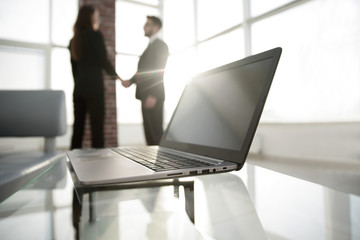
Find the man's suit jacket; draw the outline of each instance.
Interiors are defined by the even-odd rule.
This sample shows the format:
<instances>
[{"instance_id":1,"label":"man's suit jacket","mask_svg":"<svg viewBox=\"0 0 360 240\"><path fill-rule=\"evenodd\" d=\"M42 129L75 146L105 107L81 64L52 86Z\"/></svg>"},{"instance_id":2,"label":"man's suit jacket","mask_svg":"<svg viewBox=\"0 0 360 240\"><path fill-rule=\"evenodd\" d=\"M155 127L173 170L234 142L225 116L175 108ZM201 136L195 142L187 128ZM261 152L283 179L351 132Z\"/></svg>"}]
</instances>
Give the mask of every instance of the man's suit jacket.
<instances>
[{"instance_id":1,"label":"man's suit jacket","mask_svg":"<svg viewBox=\"0 0 360 240\"><path fill-rule=\"evenodd\" d=\"M166 43L160 39L155 39L145 50L141 56L138 63L138 68L137 73L129 80L133 83L136 83L137 87L136 92L136 98L141 100L145 100L147 96L151 95L159 100L165 100L164 83L163 84L164 71L169 53L168 47Z\"/></svg>"}]
</instances>

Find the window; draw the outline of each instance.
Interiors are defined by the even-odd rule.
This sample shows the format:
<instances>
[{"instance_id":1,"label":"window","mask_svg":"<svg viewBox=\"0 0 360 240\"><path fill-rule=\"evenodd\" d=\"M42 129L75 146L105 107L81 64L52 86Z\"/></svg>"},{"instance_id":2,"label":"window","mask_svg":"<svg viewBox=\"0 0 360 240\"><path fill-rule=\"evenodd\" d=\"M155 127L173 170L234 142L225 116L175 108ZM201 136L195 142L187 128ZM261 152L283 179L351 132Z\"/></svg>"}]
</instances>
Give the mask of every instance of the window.
<instances>
[{"instance_id":1,"label":"window","mask_svg":"<svg viewBox=\"0 0 360 240\"><path fill-rule=\"evenodd\" d=\"M275 9L293 1L294 0L274 0L270 1L266 0L251 0L251 15L253 16L257 16L263 14L267 12Z\"/></svg>"},{"instance_id":2,"label":"window","mask_svg":"<svg viewBox=\"0 0 360 240\"><path fill-rule=\"evenodd\" d=\"M239 24L243 21L243 14L242 1L236 0L214 0L210 1L206 0L198 0L198 29L197 27L198 32L199 40L203 40L226 30Z\"/></svg>"},{"instance_id":3,"label":"window","mask_svg":"<svg viewBox=\"0 0 360 240\"><path fill-rule=\"evenodd\" d=\"M173 112L177 105L179 99L185 86L191 79L196 70L196 65L195 67L196 59L196 52L194 47L192 47L184 50L175 54L173 54L169 57L167 65L164 79L164 83L166 92L166 98L164 110L164 116L165 124L169 122Z\"/></svg>"},{"instance_id":4,"label":"window","mask_svg":"<svg viewBox=\"0 0 360 240\"><path fill-rule=\"evenodd\" d=\"M135 74L139 57L145 49L148 43L148 39L144 36L143 27L146 21L146 15L159 15L159 10L156 5L151 6L137 2L132 3L128 1L116 1L116 50L117 54L116 59L116 69L121 78L126 80L131 78ZM116 83L117 99L117 118L119 123L142 123L140 102L135 99L135 87L133 86L127 89L123 88L118 80ZM158 1L146 1L155 3Z\"/></svg>"},{"instance_id":5,"label":"window","mask_svg":"<svg viewBox=\"0 0 360 240\"><path fill-rule=\"evenodd\" d=\"M228 33L220 36L205 42L199 44L198 49L198 61L197 65L198 67L198 71L203 71L222 65L238 60L245 57L244 48L244 44L242 28Z\"/></svg>"},{"instance_id":6,"label":"window","mask_svg":"<svg viewBox=\"0 0 360 240\"><path fill-rule=\"evenodd\" d=\"M36 49L13 47L6 47L0 46L0 85L2 89L14 89L18 90L23 89L38 89L44 87L45 77L45 55L44 51L40 49Z\"/></svg>"},{"instance_id":7,"label":"window","mask_svg":"<svg viewBox=\"0 0 360 240\"><path fill-rule=\"evenodd\" d=\"M51 14L52 19L51 34L52 43L50 65L50 80L49 86L53 89L59 89L64 90L66 98L67 120L68 124L73 124L73 107L72 96L74 84L71 70L70 55L68 48L69 42L73 35L73 28L78 12L78 0L51 0L52 7Z\"/></svg>"},{"instance_id":8,"label":"window","mask_svg":"<svg viewBox=\"0 0 360 240\"><path fill-rule=\"evenodd\" d=\"M72 35L72 30L77 14L78 0L1 0L0 5L0 83L1 89L60 89L65 91L67 103L67 122L72 124L73 120L72 107L72 99L73 79L71 74L70 59L67 47Z\"/></svg>"},{"instance_id":9,"label":"window","mask_svg":"<svg viewBox=\"0 0 360 240\"><path fill-rule=\"evenodd\" d=\"M237 0L216 1L188 0L181 1L165 0L159 5L142 4L137 1L126 1L118 0L116 4L117 58L117 70L123 79L129 79L136 71L138 58L146 47L148 40L143 35L143 25L146 20L145 16L153 14L159 16L163 19L163 27L162 31L163 37L169 47L170 53L166 69L164 81L166 94L165 109L165 124L169 121L178 101L183 89L194 73L225 64L244 57L244 50L243 31L240 26L243 16L242 2ZM123 123L142 123L139 101L135 100L135 87L133 86L129 89L123 89L118 83L117 90L118 122Z\"/></svg>"},{"instance_id":10,"label":"window","mask_svg":"<svg viewBox=\"0 0 360 240\"><path fill-rule=\"evenodd\" d=\"M75 0L52 0L52 32L51 30L52 36L52 43L56 45L63 46L68 46L69 42L73 35L73 27L76 20L78 9L78 2Z\"/></svg>"},{"instance_id":11,"label":"window","mask_svg":"<svg viewBox=\"0 0 360 240\"><path fill-rule=\"evenodd\" d=\"M116 1L116 51L120 54L125 54L140 55L146 47L148 43L148 39L144 36L143 27L146 21L146 15L159 15L159 10L155 7L150 7L146 5L142 5L138 3L131 3L127 1Z\"/></svg>"},{"instance_id":12,"label":"window","mask_svg":"<svg viewBox=\"0 0 360 240\"><path fill-rule=\"evenodd\" d=\"M24 0L2 0L0 3L0 30L0 38L3 39L19 41L25 42L40 43L49 43L49 24L50 20L49 9L49 0L34 0L30 1Z\"/></svg>"},{"instance_id":13,"label":"window","mask_svg":"<svg viewBox=\"0 0 360 240\"><path fill-rule=\"evenodd\" d=\"M192 46L195 42L194 7L194 2L191 0L186 0L178 1L175 0L171 1L164 1L163 21L164 27L163 26L164 39L168 44L172 52L177 52L183 50L184 48Z\"/></svg>"},{"instance_id":14,"label":"window","mask_svg":"<svg viewBox=\"0 0 360 240\"><path fill-rule=\"evenodd\" d=\"M262 0L181 0L116 0L116 51L117 69L122 78L129 79L135 73L139 57L149 41L143 34L143 27L147 15L156 15L162 17L164 24L162 34L170 49L170 55L165 76L166 99L165 104L165 123L169 120L184 87L194 73L214 67L278 46L283 47L283 52L270 94L261 121L288 122L360 121L360 69L360 34L358 26L360 19L360 2L356 0L337 1L333 0L276 0L272 1ZM66 92L68 115L68 123L72 124L72 98L73 80L71 74L68 46L78 9L78 0L1 0L0 5L0 83L2 89L28 89L43 88L62 89ZM140 103L134 97L135 87L125 89L117 82L117 93L118 119L119 123L141 123Z\"/></svg>"},{"instance_id":15,"label":"window","mask_svg":"<svg viewBox=\"0 0 360 240\"><path fill-rule=\"evenodd\" d=\"M59 89L64 90L66 98L67 120L68 124L72 124L74 119L72 97L74 85L73 76L72 76L70 60L70 51L66 48L52 48L51 59L51 89Z\"/></svg>"},{"instance_id":16,"label":"window","mask_svg":"<svg viewBox=\"0 0 360 240\"><path fill-rule=\"evenodd\" d=\"M331 0L324 1L312 1L264 19L253 24L252 31L252 39L253 53L280 46L284 49L264 113L263 120L281 122L338 121L360 120L360 73L359 69L360 61L359 51L360 35L357 24L360 20L360 2L348 0L346 4Z\"/></svg>"}]
</instances>

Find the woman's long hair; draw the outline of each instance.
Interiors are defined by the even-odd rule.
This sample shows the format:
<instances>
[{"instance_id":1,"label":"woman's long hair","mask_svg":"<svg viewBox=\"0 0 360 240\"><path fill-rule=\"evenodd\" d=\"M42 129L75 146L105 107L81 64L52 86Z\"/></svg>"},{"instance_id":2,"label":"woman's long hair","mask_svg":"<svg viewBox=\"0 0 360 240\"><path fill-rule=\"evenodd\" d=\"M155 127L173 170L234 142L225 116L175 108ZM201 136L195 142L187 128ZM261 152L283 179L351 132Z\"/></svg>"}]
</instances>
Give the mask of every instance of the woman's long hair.
<instances>
[{"instance_id":1,"label":"woman's long hair","mask_svg":"<svg viewBox=\"0 0 360 240\"><path fill-rule=\"evenodd\" d=\"M70 51L72 59L77 60L77 61L81 59L82 55L82 50L81 52L82 47L81 42L82 44L82 32L93 28L92 18L95 12L95 8L91 5L83 5L80 9L73 30L74 31L74 35L70 43Z\"/></svg>"}]
</instances>

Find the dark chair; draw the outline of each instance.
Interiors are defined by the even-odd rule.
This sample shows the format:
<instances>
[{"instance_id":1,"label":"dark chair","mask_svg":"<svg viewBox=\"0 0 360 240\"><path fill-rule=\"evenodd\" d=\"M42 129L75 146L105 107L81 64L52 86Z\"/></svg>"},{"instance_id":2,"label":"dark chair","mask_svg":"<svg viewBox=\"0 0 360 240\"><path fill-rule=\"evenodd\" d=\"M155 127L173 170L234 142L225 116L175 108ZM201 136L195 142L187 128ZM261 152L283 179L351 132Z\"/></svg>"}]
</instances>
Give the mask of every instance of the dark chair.
<instances>
[{"instance_id":1,"label":"dark chair","mask_svg":"<svg viewBox=\"0 0 360 240\"><path fill-rule=\"evenodd\" d=\"M11 137L20 138L21 144L21 138L32 137L39 137L44 138L44 148L40 150L13 151L9 150L0 153L0 202L2 202L14 193L28 184L52 165L57 157L55 138L58 136L64 135L67 129L66 118L65 95L63 91L47 90L0 90L0 137Z\"/></svg>"}]
</instances>

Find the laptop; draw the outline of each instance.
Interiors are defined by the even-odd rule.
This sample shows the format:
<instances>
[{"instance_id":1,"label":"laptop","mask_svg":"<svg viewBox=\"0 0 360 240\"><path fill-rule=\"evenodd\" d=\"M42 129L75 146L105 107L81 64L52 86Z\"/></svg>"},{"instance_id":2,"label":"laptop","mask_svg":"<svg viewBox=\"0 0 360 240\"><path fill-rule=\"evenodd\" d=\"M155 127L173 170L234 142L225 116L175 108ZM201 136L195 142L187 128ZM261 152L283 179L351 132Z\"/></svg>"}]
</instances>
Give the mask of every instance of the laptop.
<instances>
[{"instance_id":1,"label":"laptop","mask_svg":"<svg viewBox=\"0 0 360 240\"><path fill-rule=\"evenodd\" d=\"M165 132L158 146L126 146L114 148L96 149L77 149L67 152L68 159L80 183L84 185L100 185L183 177L226 172L241 169L244 164L250 148L278 63L282 50L281 48L276 48L201 73L194 77L186 86Z\"/></svg>"}]
</instances>

